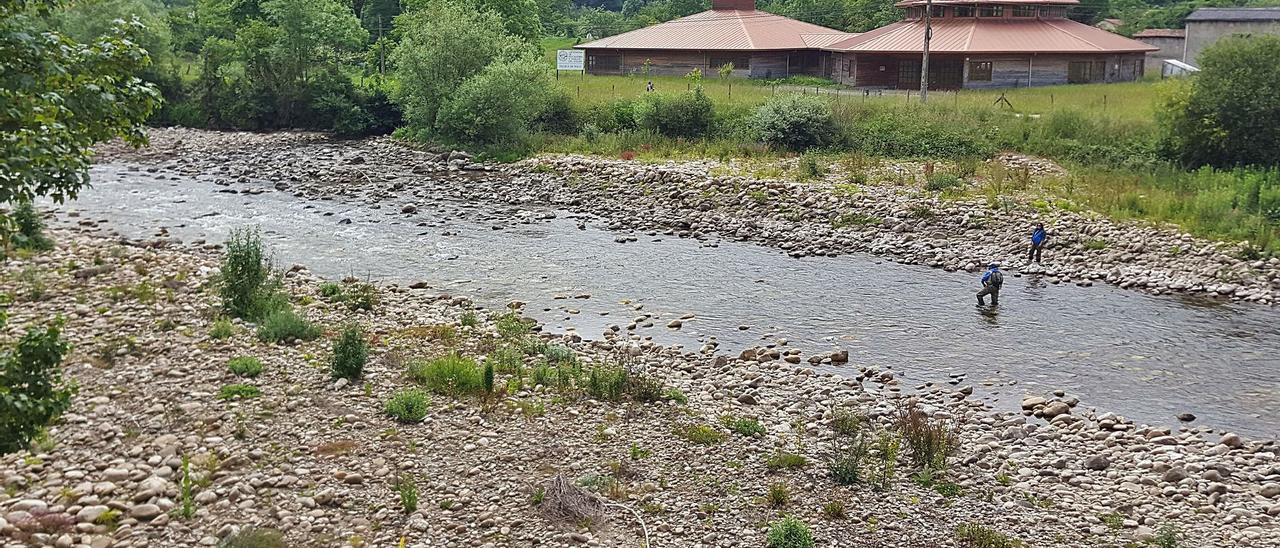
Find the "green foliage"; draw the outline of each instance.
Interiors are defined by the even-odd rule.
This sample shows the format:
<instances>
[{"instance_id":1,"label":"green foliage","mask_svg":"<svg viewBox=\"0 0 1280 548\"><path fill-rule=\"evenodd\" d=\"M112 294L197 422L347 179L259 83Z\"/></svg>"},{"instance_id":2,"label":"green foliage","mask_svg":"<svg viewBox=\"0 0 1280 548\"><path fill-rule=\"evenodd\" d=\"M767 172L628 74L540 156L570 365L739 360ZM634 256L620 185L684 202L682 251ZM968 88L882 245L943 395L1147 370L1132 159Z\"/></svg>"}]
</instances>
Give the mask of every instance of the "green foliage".
<instances>
[{"instance_id":1,"label":"green foliage","mask_svg":"<svg viewBox=\"0 0 1280 548\"><path fill-rule=\"evenodd\" d=\"M446 140L465 144L488 145L503 143L518 143L540 115L551 105L552 83L547 71L535 57L527 55L516 59L495 61L464 82L439 109L436 119L437 135Z\"/></svg>"},{"instance_id":2,"label":"green foliage","mask_svg":"<svg viewBox=\"0 0 1280 548\"><path fill-rule=\"evenodd\" d=\"M670 137L689 138L702 137L711 131L714 120L714 109L711 101L699 87L687 92L676 94L649 94L644 96L635 103L633 109L637 127Z\"/></svg>"},{"instance_id":3,"label":"green foliage","mask_svg":"<svg viewBox=\"0 0 1280 548\"><path fill-rule=\"evenodd\" d=\"M184 454L181 459L181 471L182 475L179 486L180 490L179 497L180 501L180 505L176 510L177 516L183 519L190 519L194 517L196 512L193 496L193 480L190 468L190 458Z\"/></svg>"},{"instance_id":4,"label":"green foliage","mask_svg":"<svg viewBox=\"0 0 1280 548\"><path fill-rule=\"evenodd\" d=\"M393 486L399 497L402 510L407 514L415 512L418 507L418 490L416 484L411 476L403 476L396 479Z\"/></svg>"},{"instance_id":5,"label":"green foliage","mask_svg":"<svg viewBox=\"0 0 1280 548\"><path fill-rule=\"evenodd\" d=\"M502 18L494 12L477 10L450 2L428 2L425 7L404 14L396 18L395 27L402 37L392 56L400 88L392 97L403 108L405 121L412 127L430 130L438 127L437 115L467 80L480 73L491 63L514 60L533 49L531 45L507 32Z\"/></svg>"},{"instance_id":6,"label":"green foliage","mask_svg":"<svg viewBox=\"0 0 1280 548\"><path fill-rule=\"evenodd\" d=\"M519 373L523 368L523 352L516 348L510 345L503 345L488 354L485 360L486 364L492 363L496 372L501 373Z\"/></svg>"},{"instance_id":7,"label":"green foliage","mask_svg":"<svg viewBox=\"0 0 1280 548\"><path fill-rule=\"evenodd\" d=\"M273 270L269 257L265 254L260 236L256 229L234 229L225 245L226 250L217 281L223 309L228 315L253 321L260 320L285 307L287 303L280 291L280 275Z\"/></svg>"},{"instance_id":8,"label":"green foliage","mask_svg":"<svg viewBox=\"0 0 1280 548\"><path fill-rule=\"evenodd\" d=\"M415 423L420 422L426 417L430 401L427 392L419 389L404 389L396 392L384 405L384 413L396 420L403 423Z\"/></svg>"},{"instance_id":9,"label":"green foliage","mask_svg":"<svg viewBox=\"0 0 1280 548\"><path fill-rule=\"evenodd\" d=\"M260 341L267 342L307 341L317 339L321 333L320 329L295 313L292 309L284 308L269 313L261 322L257 331L257 336Z\"/></svg>"},{"instance_id":10,"label":"green foliage","mask_svg":"<svg viewBox=\"0 0 1280 548\"><path fill-rule=\"evenodd\" d=\"M694 425L680 428L677 428L676 433L679 436L693 443L701 445L715 445L721 443L725 440L725 434L708 425Z\"/></svg>"},{"instance_id":11,"label":"green foliage","mask_svg":"<svg viewBox=\"0 0 1280 548\"><path fill-rule=\"evenodd\" d=\"M1182 544L1182 540L1184 536L1181 530L1176 525L1164 525L1159 531L1151 543L1158 548L1179 548Z\"/></svg>"},{"instance_id":12,"label":"green foliage","mask_svg":"<svg viewBox=\"0 0 1280 548\"><path fill-rule=\"evenodd\" d=\"M961 545L974 548L1015 548L1022 546L1021 542L987 526L974 523L965 523L956 528L956 537Z\"/></svg>"},{"instance_id":13,"label":"green foliage","mask_svg":"<svg viewBox=\"0 0 1280 548\"><path fill-rule=\"evenodd\" d=\"M482 381L482 385L483 389L486 394L493 394L494 390L494 384L495 370L493 362L486 361L483 368Z\"/></svg>"},{"instance_id":14,"label":"green foliage","mask_svg":"<svg viewBox=\"0 0 1280 548\"><path fill-rule=\"evenodd\" d=\"M231 372L237 376L251 378L258 376L263 371L263 364L257 358L249 356L239 356L228 361L228 367Z\"/></svg>"},{"instance_id":15,"label":"green foliage","mask_svg":"<svg viewBox=\"0 0 1280 548\"><path fill-rule=\"evenodd\" d=\"M1273 84L1280 80L1280 35L1230 36L1218 41L1201 53L1199 60L1202 71L1185 86L1174 86L1167 90L1159 117L1163 133L1162 145L1167 153L1189 166L1209 165L1227 167L1243 165L1280 166L1280 90Z\"/></svg>"},{"instance_id":16,"label":"green foliage","mask_svg":"<svg viewBox=\"0 0 1280 548\"><path fill-rule=\"evenodd\" d=\"M767 548L813 548L816 543L807 525L793 516L788 516L771 524L766 538Z\"/></svg>"},{"instance_id":17,"label":"green foliage","mask_svg":"<svg viewBox=\"0 0 1280 548\"><path fill-rule=\"evenodd\" d=\"M734 417L727 415L720 418L721 422L731 431L745 437L763 436L766 432L765 428L760 423L756 418Z\"/></svg>"},{"instance_id":18,"label":"green foliage","mask_svg":"<svg viewBox=\"0 0 1280 548\"><path fill-rule=\"evenodd\" d=\"M851 485L868 478L864 478L864 466L870 452L870 445L866 419L859 415L844 411L837 411L832 421L833 439L833 459L829 467L829 472L836 483L843 485Z\"/></svg>"},{"instance_id":19,"label":"green foliage","mask_svg":"<svg viewBox=\"0 0 1280 548\"><path fill-rule=\"evenodd\" d=\"M471 311L466 311L461 316L459 322L462 327L475 327L479 325L479 321L475 312Z\"/></svg>"},{"instance_id":20,"label":"green foliage","mask_svg":"<svg viewBox=\"0 0 1280 548\"><path fill-rule=\"evenodd\" d=\"M134 76L151 62L137 40L143 29L138 19L116 21L105 33L82 43L54 30L39 32L35 16L57 6L53 0L31 0L0 3L0 105L0 193L0 204L20 204L47 195L59 202L72 198L87 182L91 145L119 137L136 146L146 142L142 124L158 104L160 97L157 88Z\"/></svg>"},{"instance_id":21,"label":"green foliage","mask_svg":"<svg viewBox=\"0 0 1280 548\"><path fill-rule=\"evenodd\" d=\"M823 513L827 518L832 520L843 519L846 517L846 508L844 503L839 500L834 500L823 505L822 509Z\"/></svg>"},{"instance_id":22,"label":"green foliage","mask_svg":"<svg viewBox=\"0 0 1280 548\"><path fill-rule=\"evenodd\" d=\"M936 173L926 179L925 189L932 192L940 192L963 187L965 184L961 178L953 174L947 173Z\"/></svg>"},{"instance_id":23,"label":"green foliage","mask_svg":"<svg viewBox=\"0 0 1280 548\"><path fill-rule=\"evenodd\" d=\"M345 294L341 285L334 282L324 282L318 287L317 291L320 296L327 301L332 302L340 302L344 300Z\"/></svg>"},{"instance_id":24,"label":"green foliage","mask_svg":"<svg viewBox=\"0 0 1280 548\"><path fill-rule=\"evenodd\" d=\"M763 143L780 148L799 151L831 145L836 139L838 132L831 109L827 101L815 95L798 95L789 93L772 97L757 109L752 122Z\"/></svg>"},{"instance_id":25,"label":"green foliage","mask_svg":"<svg viewBox=\"0 0 1280 548\"><path fill-rule=\"evenodd\" d=\"M512 339L528 335L531 331L529 326L515 311L501 315L496 321L496 327L500 335L506 339Z\"/></svg>"},{"instance_id":26,"label":"green foliage","mask_svg":"<svg viewBox=\"0 0 1280 548\"><path fill-rule=\"evenodd\" d=\"M766 467L771 470L789 470L802 468L807 465L807 460L805 456L800 454L783 451L779 451L771 455L766 462Z\"/></svg>"},{"instance_id":27,"label":"green foliage","mask_svg":"<svg viewBox=\"0 0 1280 548\"><path fill-rule=\"evenodd\" d=\"M416 360L409 365L408 374L410 379L425 386L434 393L452 395L477 394L483 390L482 370L473 359L461 356L455 352L428 360Z\"/></svg>"},{"instance_id":28,"label":"green foliage","mask_svg":"<svg viewBox=\"0 0 1280 548\"><path fill-rule=\"evenodd\" d=\"M282 533L276 529L248 526L229 536L218 544L218 548L289 548Z\"/></svg>"},{"instance_id":29,"label":"green foliage","mask_svg":"<svg viewBox=\"0 0 1280 548\"><path fill-rule=\"evenodd\" d=\"M260 389L254 385L244 384L232 384L221 387L217 397L224 400L241 399L247 399L259 397L261 393Z\"/></svg>"},{"instance_id":30,"label":"green foliage","mask_svg":"<svg viewBox=\"0 0 1280 548\"><path fill-rule=\"evenodd\" d=\"M620 366L600 365L591 367L588 371L585 386L587 394L596 399L604 401L621 401L626 395L629 373L626 368Z\"/></svg>"},{"instance_id":31,"label":"green foliage","mask_svg":"<svg viewBox=\"0 0 1280 548\"><path fill-rule=\"evenodd\" d=\"M55 323L43 329L31 328L15 345L0 352L0 454L8 454L23 450L37 434L70 407L72 397L76 391L74 384L63 381L60 365L70 346L61 338L61 324Z\"/></svg>"},{"instance_id":32,"label":"green foliage","mask_svg":"<svg viewBox=\"0 0 1280 548\"><path fill-rule=\"evenodd\" d=\"M209 336L216 340L221 340L229 338L234 335L234 326L230 320L223 318L215 321L210 329Z\"/></svg>"},{"instance_id":33,"label":"green foliage","mask_svg":"<svg viewBox=\"0 0 1280 548\"><path fill-rule=\"evenodd\" d=\"M959 440L955 423L949 419L930 417L913 402L899 407L896 419L896 427L907 445L909 457L916 466L938 472L946 470L947 460L957 449Z\"/></svg>"},{"instance_id":34,"label":"green foliage","mask_svg":"<svg viewBox=\"0 0 1280 548\"><path fill-rule=\"evenodd\" d=\"M44 232L44 222L30 201L20 201L13 208L9 216L12 226L4 232L8 245L20 250L45 251L53 248L53 243Z\"/></svg>"},{"instance_id":35,"label":"green foliage","mask_svg":"<svg viewBox=\"0 0 1280 548\"><path fill-rule=\"evenodd\" d=\"M331 377L336 378L345 378L351 380L359 379L368 360L368 343L365 338L363 331L358 325L350 324L345 326L334 344L333 358L331 364Z\"/></svg>"},{"instance_id":36,"label":"green foliage","mask_svg":"<svg viewBox=\"0 0 1280 548\"><path fill-rule=\"evenodd\" d=\"M785 507L790 502L791 498L790 490L786 483L781 482L777 482L769 485L768 489L765 496L765 501L769 506L777 508Z\"/></svg>"}]
</instances>

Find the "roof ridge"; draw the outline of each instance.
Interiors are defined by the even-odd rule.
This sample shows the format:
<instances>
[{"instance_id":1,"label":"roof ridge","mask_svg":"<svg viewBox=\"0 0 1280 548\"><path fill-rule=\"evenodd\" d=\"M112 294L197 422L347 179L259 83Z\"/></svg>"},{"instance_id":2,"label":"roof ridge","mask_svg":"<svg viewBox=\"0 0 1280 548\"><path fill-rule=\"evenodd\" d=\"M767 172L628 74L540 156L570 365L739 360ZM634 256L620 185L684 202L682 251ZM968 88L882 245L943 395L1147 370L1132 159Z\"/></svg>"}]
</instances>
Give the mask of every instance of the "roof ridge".
<instances>
[{"instance_id":1,"label":"roof ridge","mask_svg":"<svg viewBox=\"0 0 1280 548\"><path fill-rule=\"evenodd\" d=\"M742 29L743 34L746 39L748 46L753 49L755 48L755 44L750 33L747 28L746 22L745 21L740 14L742 13L737 11L738 15L738 21Z\"/></svg>"},{"instance_id":2,"label":"roof ridge","mask_svg":"<svg viewBox=\"0 0 1280 548\"><path fill-rule=\"evenodd\" d=\"M1106 50L1106 49L1091 41L1074 33L1067 29L1054 24L1052 21L1044 20L1044 23L1062 32L1067 34L1073 38L1091 46L1096 49L1101 50ZM1086 27L1090 29L1094 27Z\"/></svg>"},{"instance_id":3,"label":"roof ridge","mask_svg":"<svg viewBox=\"0 0 1280 548\"><path fill-rule=\"evenodd\" d=\"M973 37L977 29L979 23L976 19L974 24L970 25L968 34L967 34L964 45L964 50L967 51L972 47L972 43Z\"/></svg>"}]
</instances>

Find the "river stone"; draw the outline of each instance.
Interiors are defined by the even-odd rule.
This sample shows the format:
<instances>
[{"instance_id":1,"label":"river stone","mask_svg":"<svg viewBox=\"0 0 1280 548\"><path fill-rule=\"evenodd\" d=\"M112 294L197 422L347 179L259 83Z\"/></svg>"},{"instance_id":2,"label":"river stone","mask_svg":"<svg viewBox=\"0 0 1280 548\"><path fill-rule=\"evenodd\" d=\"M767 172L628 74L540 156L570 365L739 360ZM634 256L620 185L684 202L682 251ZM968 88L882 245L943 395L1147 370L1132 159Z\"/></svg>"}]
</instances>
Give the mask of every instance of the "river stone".
<instances>
[{"instance_id":1,"label":"river stone","mask_svg":"<svg viewBox=\"0 0 1280 548\"><path fill-rule=\"evenodd\" d=\"M1271 483L1264 485L1260 491L1261 496L1268 498L1275 498L1280 495L1280 483Z\"/></svg>"},{"instance_id":2,"label":"river stone","mask_svg":"<svg viewBox=\"0 0 1280 548\"><path fill-rule=\"evenodd\" d=\"M1067 403L1060 401L1055 401L1045 406L1042 412L1043 416L1048 419L1051 419L1061 415L1069 414L1071 411L1070 407Z\"/></svg>"},{"instance_id":3,"label":"river stone","mask_svg":"<svg viewBox=\"0 0 1280 548\"><path fill-rule=\"evenodd\" d=\"M1170 483L1177 483L1188 477L1188 475L1184 468L1176 467L1168 470L1163 476L1163 481Z\"/></svg>"},{"instance_id":4,"label":"river stone","mask_svg":"<svg viewBox=\"0 0 1280 548\"><path fill-rule=\"evenodd\" d=\"M102 515L108 511L108 507L103 505L84 506L75 516L78 523L93 523Z\"/></svg>"},{"instance_id":5,"label":"river stone","mask_svg":"<svg viewBox=\"0 0 1280 548\"><path fill-rule=\"evenodd\" d=\"M131 508L130 513L131 517L141 520L150 520L162 514L163 512L156 504L141 504Z\"/></svg>"},{"instance_id":6,"label":"river stone","mask_svg":"<svg viewBox=\"0 0 1280 548\"><path fill-rule=\"evenodd\" d=\"M1086 469L1098 471L1106 470L1111 464L1106 455L1099 454L1089 457L1083 462Z\"/></svg>"},{"instance_id":7,"label":"river stone","mask_svg":"<svg viewBox=\"0 0 1280 548\"><path fill-rule=\"evenodd\" d=\"M1238 435L1234 433L1225 433L1222 437L1219 443L1233 449L1237 449L1243 446L1243 439Z\"/></svg>"},{"instance_id":8,"label":"river stone","mask_svg":"<svg viewBox=\"0 0 1280 548\"><path fill-rule=\"evenodd\" d=\"M1022 410L1030 410L1043 405L1048 401L1045 398L1037 396L1030 396L1023 399L1021 403Z\"/></svg>"}]
</instances>

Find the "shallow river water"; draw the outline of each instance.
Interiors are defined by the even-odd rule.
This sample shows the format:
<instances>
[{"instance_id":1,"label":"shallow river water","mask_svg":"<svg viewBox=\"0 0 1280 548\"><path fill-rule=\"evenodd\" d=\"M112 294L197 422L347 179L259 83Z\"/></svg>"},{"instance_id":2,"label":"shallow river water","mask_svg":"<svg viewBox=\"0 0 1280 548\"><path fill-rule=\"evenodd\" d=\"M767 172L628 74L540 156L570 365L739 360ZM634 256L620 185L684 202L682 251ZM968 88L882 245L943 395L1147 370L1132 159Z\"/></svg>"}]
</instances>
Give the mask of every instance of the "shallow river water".
<instances>
[{"instance_id":1,"label":"shallow river water","mask_svg":"<svg viewBox=\"0 0 1280 548\"><path fill-rule=\"evenodd\" d=\"M63 208L91 219L104 219L127 236L150 237L163 227L185 241L201 238L220 243L232 228L257 224L281 264L299 263L326 277L356 276L382 282L427 282L440 291L469 296L493 308L515 299L529 302L525 310L555 332L571 328L591 339L612 324L625 325L640 315L628 302L659 318L636 332L665 344L683 344L694 351L711 336L732 356L746 347L783 338L807 353L848 348L851 364L831 370L855 374L860 364L894 369L906 388L958 378L1005 407L1017 406L1023 395L1062 389L1092 406L1151 424L1175 425L1178 412L1195 413L1197 423L1260 437L1280 438L1280 309L1199 299L1151 295L1105 286L1054 285L1032 276L1008 275L997 312L975 307L975 274L898 264L868 255L794 259L775 249L731 241L705 242L660 235L633 234L638 241L617 244L618 235L561 210L551 221L496 226L458 214L460 203L435 211L427 207L408 217L397 208L303 200L263 184L235 186L265 190L259 195L236 194L205 180L167 178L109 163L92 168L93 186ZM668 321L689 314L696 315L679 330L666 328Z\"/></svg>"}]
</instances>

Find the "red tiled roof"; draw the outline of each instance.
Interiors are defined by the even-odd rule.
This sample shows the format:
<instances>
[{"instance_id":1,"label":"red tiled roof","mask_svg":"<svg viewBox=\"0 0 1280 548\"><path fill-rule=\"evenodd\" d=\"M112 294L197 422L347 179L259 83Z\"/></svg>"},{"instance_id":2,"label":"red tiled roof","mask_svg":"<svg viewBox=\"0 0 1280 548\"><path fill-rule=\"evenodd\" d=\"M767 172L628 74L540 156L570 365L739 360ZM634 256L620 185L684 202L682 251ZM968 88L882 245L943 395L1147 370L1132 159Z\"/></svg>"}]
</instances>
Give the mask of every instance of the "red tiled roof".
<instances>
[{"instance_id":1,"label":"red tiled roof","mask_svg":"<svg viewBox=\"0 0 1280 548\"><path fill-rule=\"evenodd\" d=\"M590 49L734 50L739 51L820 48L855 35L757 10L709 10L682 18L578 45L577 48Z\"/></svg>"},{"instance_id":2,"label":"red tiled roof","mask_svg":"<svg viewBox=\"0 0 1280 548\"><path fill-rule=\"evenodd\" d=\"M930 52L947 53L1102 53L1155 51L1159 49L1147 44L1067 19L1009 18L943 18L933 20L933 37L930 44ZM891 24L830 45L824 49L832 51L901 53L916 53L922 51L924 24L923 20L910 20Z\"/></svg>"},{"instance_id":3,"label":"red tiled roof","mask_svg":"<svg viewBox=\"0 0 1280 548\"><path fill-rule=\"evenodd\" d=\"M1023 5L1027 4L1038 5L1075 5L1079 4L1079 0L932 0L932 4L937 6L956 5L985 5L989 4L1008 5ZM894 4L897 7L909 7L924 6L928 0L902 0Z\"/></svg>"},{"instance_id":4,"label":"red tiled roof","mask_svg":"<svg viewBox=\"0 0 1280 548\"><path fill-rule=\"evenodd\" d=\"M1133 38L1185 38L1185 29L1145 29L1134 34Z\"/></svg>"}]
</instances>

